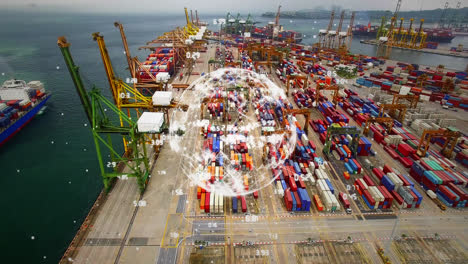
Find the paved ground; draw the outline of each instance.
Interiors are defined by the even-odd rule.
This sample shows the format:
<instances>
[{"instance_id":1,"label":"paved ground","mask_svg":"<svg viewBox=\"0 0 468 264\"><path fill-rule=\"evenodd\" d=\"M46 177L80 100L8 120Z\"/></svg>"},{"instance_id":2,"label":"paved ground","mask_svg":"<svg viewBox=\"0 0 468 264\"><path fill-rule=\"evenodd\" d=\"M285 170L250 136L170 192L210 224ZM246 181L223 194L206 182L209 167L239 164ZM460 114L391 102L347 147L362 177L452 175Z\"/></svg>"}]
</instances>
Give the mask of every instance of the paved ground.
<instances>
[{"instance_id":1,"label":"paved ground","mask_svg":"<svg viewBox=\"0 0 468 264\"><path fill-rule=\"evenodd\" d=\"M458 253L460 263L468 263L468 248L467 229L468 211L451 209L442 212L426 196L420 209L396 211L387 215L376 212L362 212L359 200L352 202L353 214L320 212L313 205L310 213L292 214L286 212L280 195L275 194L272 186L260 189L258 201L249 199L249 212L259 217L252 222L252 216L231 213L230 203L225 200L224 215L208 216L199 209L196 197L196 188L191 185L179 168L185 157L172 151L168 146L164 146L151 174L150 182L141 200L146 201L146 206L135 207L134 202L140 199L137 184L131 180L119 180L100 210L84 243L78 246L78 253L72 263L202 263L206 260L218 263L382 263L376 251L376 244L382 246L393 263L419 261L426 258L416 250L423 247L437 264L451 261L450 254ZM338 176L334 168L329 167L333 185L340 191L349 193L346 187L348 183ZM208 68L207 59L214 57L214 48L210 48L208 53L202 53L202 63L197 63L194 72L204 72ZM405 170L378 146L374 147L382 161L400 170ZM184 142L187 152L196 153L201 143L197 140ZM323 147L314 131L310 128L309 139L315 142L319 154ZM208 241L210 245L202 249L193 245L198 240ZM190 82L199 76L191 75L178 82ZM447 242L444 247L436 240L432 240L436 235ZM402 234L415 238L399 242L395 240L401 238ZM316 193L316 188L307 183L309 194ZM313 109L311 118L320 118L320 113ZM261 161L257 153L254 163L258 165ZM303 117L298 117L300 124L304 122ZM409 244L418 245L411 249ZM277 78L273 77L274 81L280 84ZM348 235L353 242L349 244ZM270 173L265 170L258 173Z\"/></svg>"}]
</instances>

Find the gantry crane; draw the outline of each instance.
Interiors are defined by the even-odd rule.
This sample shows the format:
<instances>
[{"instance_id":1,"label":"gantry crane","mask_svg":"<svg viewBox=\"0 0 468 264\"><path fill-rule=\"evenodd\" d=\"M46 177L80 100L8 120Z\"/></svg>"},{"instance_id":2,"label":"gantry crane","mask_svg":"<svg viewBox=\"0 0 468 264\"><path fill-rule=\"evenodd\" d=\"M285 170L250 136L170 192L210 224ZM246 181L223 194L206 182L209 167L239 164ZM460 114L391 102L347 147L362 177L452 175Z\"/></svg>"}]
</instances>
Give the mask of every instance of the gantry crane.
<instances>
[{"instance_id":1,"label":"gantry crane","mask_svg":"<svg viewBox=\"0 0 468 264\"><path fill-rule=\"evenodd\" d=\"M377 116L382 117L384 117L384 114L386 110L389 110L389 115L396 119L400 122L403 122L404 119L406 114L407 109L407 105L403 104L382 104L380 107L379 115ZM399 113L397 117L396 118L395 111L399 109Z\"/></svg>"},{"instance_id":2,"label":"gantry crane","mask_svg":"<svg viewBox=\"0 0 468 264\"><path fill-rule=\"evenodd\" d=\"M387 129L387 133L391 133L390 132L393 127L394 122L393 118L389 117L374 117L370 116L366 121L363 131L363 135L367 136L369 132L370 126L370 125L374 123L385 124Z\"/></svg>"},{"instance_id":3,"label":"gantry crane","mask_svg":"<svg viewBox=\"0 0 468 264\"><path fill-rule=\"evenodd\" d=\"M410 103L408 107L411 108L416 108L419 101L419 95L408 95L394 94L392 104L399 104L399 102L401 99L405 99L409 101L409 103Z\"/></svg>"},{"instance_id":4,"label":"gantry crane","mask_svg":"<svg viewBox=\"0 0 468 264\"><path fill-rule=\"evenodd\" d=\"M198 30L198 26L197 28L194 24L193 25L189 19L188 12L186 7L184 7L186 20L186 25L185 29L188 34L191 35L195 35Z\"/></svg>"},{"instance_id":5,"label":"gantry crane","mask_svg":"<svg viewBox=\"0 0 468 264\"><path fill-rule=\"evenodd\" d=\"M381 37L385 36L385 32L386 18L385 16L382 16L381 21L381 23L377 33L377 34L376 38L378 42L380 38Z\"/></svg>"},{"instance_id":6,"label":"gantry crane","mask_svg":"<svg viewBox=\"0 0 468 264\"><path fill-rule=\"evenodd\" d=\"M280 19L280 15L281 5L279 5L278 8L277 13L275 18L275 22L274 25L272 29L272 39L275 39L277 37L280 30L279 19Z\"/></svg>"},{"instance_id":7,"label":"gantry crane","mask_svg":"<svg viewBox=\"0 0 468 264\"><path fill-rule=\"evenodd\" d=\"M186 111L189 106L181 104L174 100L170 105L156 105L153 103L152 96L145 96L135 88L128 85L121 79L116 76L104 41L104 37L97 32L92 35L94 40L98 43L99 48L102 59L114 101L118 109L129 108L137 109L137 114L139 113L138 109L145 109L150 111L161 110L165 112L165 120L169 125L169 117L168 110L174 108L179 108Z\"/></svg>"},{"instance_id":8,"label":"gantry crane","mask_svg":"<svg viewBox=\"0 0 468 264\"><path fill-rule=\"evenodd\" d=\"M330 85L320 84L316 86L316 94L315 98L316 106L317 108L319 104L320 92L322 90L333 90L334 92L332 100L332 101L335 106L338 102L339 96L339 86L337 85Z\"/></svg>"},{"instance_id":9,"label":"gantry crane","mask_svg":"<svg viewBox=\"0 0 468 264\"><path fill-rule=\"evenodd\" d=\"M352 156L355 156L357 152L360 136L360 130L356 127L340 127L334 126L332 123L327 129L326 138L325 143L323 149L323 153L328 156L330 154L331 142L331 138L335 135L349 135L353 138L352 139L348 146L352 153Z\"/></svg>"},{"instance_id":10,"label":"gantry crane","mask_svg":"<svg viewBox=\"0 0 468 264\"><path fill-rule=\"evenodd\" d=\"M385 37L380 37L378 41L377 52L377 57L389 58L391 53L392 47L394 45L393 34L395 23L396 18L392 17L390 26L387 32Z\"/></svg>"},{"instance_id":11,"label":"gantry crane","mask_svg":"<svg viewBox=\"0 0 468 264\"><path fill-rule=\"evenodd\" d=\"M409 47L413 49L420 49L424 47L426 41L427 35L423 30L424 19L421 19L420 21L420 25L418 31L413 34L411 40L410 46Z\"/></svg>"},{"instance_id":12,"label":"gantry crane","mask_svg":"<svg viewBox=\"0 0 468 264\"><path fill-rule=\"evenodd\" d=\"M350 23L347 30L346 35L342 36L342 32L337 31L338 37L338 44L339 48L338 53L339 53L341 57L345 56L348 52L351 46L353 37L353 31L352 29L354 25L355 14L354 10L351 15L350 22Z\"/></svg>"},{"instance_id":13,"label":"gantry crane","mask_svg":"<svg viewBox=\"0 0 468 264\"><path fill-rule=\"evenodd\" d=\"M452 79L446 79L443 84L442 87L441 92L444 93L448 93L449 91L453 91L455 87L454 83Z\"/></svg>"},{"instance_id":14,"label":"gantry crane","mask_svg":"<svg viewBox=\"0 0 468 264\"><path fill-rule=\"evenodd\" d=\"M411 36L413 35L413 30L412 28L414 19L412 17L410 20L410 24L408 30L405 30L402 35L400 41L400 46L403 47L409 47L409 45L408 40L411 40ZM409 35L409 39L408 38Z\"/></svg>"},{"instance_id":15,"label":"gantry crane","mask_svg":"<svg viewBox=\"0 0 468 264\"><path fill-rule=\"evenodd\" d=\"M444 144L441 150L441 154L445 156L446 158L451 159L453 151L461 134L459 131L455 131L447 129L440 129L438 130L424 130L417 149L417 154L422 157L425 157L428 149L432 138L444 138L445 140Z\"/></svg>"},{"instance_id":16,"label":"gantry crane","mask_svg":"<svg viewBox=\"0 0 468 264\"><path fill-rule=\"evenodd\" d=\"M91 127L91 131L93 135L98 161L105 190L109 191L112 185L112 180L118 177L124 178L131 177L135 177L142 193L145 189L148 181L149 169L149 165L144 138L144 134L139 132L136 122L126 115L111 102L102 95L99 89L95 87L89 92L85 88L79 72L79 67L75 65L69 49L70 43L68 43L65 37L59 37L57 43L61 51L81 101ZM113 146L111 139L111 135L123 135L129 143L129 149L124 155L120 155L118 151ZM119 116L121 120L120 125L113 124L112 119L105 114L111 112ZM118 170L116 164L125 164L128 169L125 173ZM106 148L110 153L111 162L105 163L106 153L101 152ZM113 168L111 173L106 168ZM110 109L107 113L104 109Z\"/></svg>"},{"instance_id":17,"label":"gantry crane","mask_svg":"<svg viewBox=\"0 0 468 264\"><path fill-rule=\"evenodd\" d=\"M329 23L326 30L320 30L319 33L319 37L318 48L326 48L327 46L327 44L328 34L331 29L333 25L333 23L335 12L336 11L332 10Z\"/></svg>"},{"instance_id":18,"label":"gantry crane","mask_svg":"<svg viewBox=\"0 0 468 264\"><path fill-rule=\"evenodd\" d=\"M445 24L447 19L446 20L447 11L449 6L449 2L447 1L444 6L444 8L442 12L441 16L438 23L438 28L445 28Z\"/></svg>"},{"instance_id":19,"label":"gantry crane","mask_svg":"<svg viewBox=\"0 0 468 264\"><path fill-rule=\"evenodd\" d=\"M284 109L285 114L290 114L295 115L299 114L300 115L304 115L305 119L304 127L303 127L306 134L308 135L309 120L310 120L311 109Z\"/></svg>"},{"instance_id":20,"label":"gantry crane","mask_svg":"<svg viewBox=\"0 0 468 264\"><path fill-rule=\"evenodd\" d=\"M300 75L287 75L286 81L287 91L286 95L289 96L290 85L290 81L291 79L298 80L305 80L304 83L303 87L307 87L308 81L308 76Z\"/></svg>"},{"instance_id":21,"label":"gantry crane","mask_svg":"<svg viewBox=\"0 0 468 264\"><path fill-rule=\"evenodd\" d=\"M343 22L345 14L345 11L342 11L340 17L339 25L338 25L335 37L332 39L330 48L335 49L337 49L336 50L340 48L340 44L341 40L340 34L342 27Z\"/></svg>"},{"instance_id":22,"label":"gantry crane","mask_svg":"<svg viewBox=\"0 0 468 264\"><path fill-rule=\"evenodd\" d=\"M421 88L423 87L425 82L426 82L428 78L427 73L426 75L425 73L417 77L416 83L416 87L421 87Z\"/></svg>"},{"instance_id":23,"label":"gantry crane","mask_svg":"<svg viewBox=\"0 0 468 264\"><path fill-rule=\"evenodd\" d=\"M397 31L395 33L395 30L393 31L392 38L394 41L394 46L400 46L401 44L401 37L403 29L403 27L404 17L400 18L400 24Z\"/></svg>"},{"instance_id":24,"label":"gantry crane","mask_svg":"<svg viewBox=\"0 0 468 264\"><path fill-rule=\"evenodd\" d=\"M204 116L204 105L210 103L224 103L226 106L226 99L228 98L216 98L206 97L202 99L200 106L200 119L204 119L203 114ZM226 107L224 107L223 110L223 120L225 120L226 116Z\"/></svg>"},{"instance_id":25,"label":"gantry crane","mask_svg":"<svg viewBox=\"0 0 468 264\"><path fill-rule=\"evenodd\" d=\"M267 67L269 71L270 74L271 72L272 65L271 61L257 61L254 63L254 67L257 73L258 71L258 66L260 65L267 66Z\"/></svg>"},{"instance_id":26,"label":"gantry crane","mask_svg":"<svg viewBox=\"0 0 468 264\"><path fill-rule=\"evenodd\" d=\"M137 80L132 82L135 83L136 87L140 92L148 94L149 92L150 96L154 91L158 90L162 90L162 84L157 82L156 78L149 72L149 70L144 67L143 68L141 63L137 57L132 57L128 45L127 40L124 29L122 24L118 22L114 22L114 26L118 28L120 32L128 65L129 70L132 80ZM151 81L154 83L142 83L143 81L138 73L142 68L150 77L149 81Z\"/></svg>"}]
</instances>

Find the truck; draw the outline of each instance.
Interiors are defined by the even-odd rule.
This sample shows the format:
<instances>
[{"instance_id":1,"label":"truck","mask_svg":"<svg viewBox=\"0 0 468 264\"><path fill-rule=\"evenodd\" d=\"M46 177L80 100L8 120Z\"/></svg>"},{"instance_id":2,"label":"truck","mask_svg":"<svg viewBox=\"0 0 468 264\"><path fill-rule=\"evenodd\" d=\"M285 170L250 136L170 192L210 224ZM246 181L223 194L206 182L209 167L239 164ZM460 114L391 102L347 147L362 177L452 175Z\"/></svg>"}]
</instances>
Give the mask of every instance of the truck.
<instances>
[{"instance_id":1,"label":"truck","mask_svg":"<svg viewBox=\"0 0 468 264\"><path fill-rule=\"evenodd\" d=\"M344 208L345 208L347 214L351 214L352 213L352 209L350 207L350 203L347 197L347 194L343 193L344 192L339 192L339 198L342 203Z\"/></svg>"},{"instance_id":2,"label":"truck","mask_svg":"<svg viewBox=\"0 0 468 264\"><path fill-rule=\"evenodd\" d=\"M426 193L434 202L440 209L444 211L446 210L446 206L438 199L437 200L437 195L431 190L427 190Z\"/></svg>"}]
</instances>

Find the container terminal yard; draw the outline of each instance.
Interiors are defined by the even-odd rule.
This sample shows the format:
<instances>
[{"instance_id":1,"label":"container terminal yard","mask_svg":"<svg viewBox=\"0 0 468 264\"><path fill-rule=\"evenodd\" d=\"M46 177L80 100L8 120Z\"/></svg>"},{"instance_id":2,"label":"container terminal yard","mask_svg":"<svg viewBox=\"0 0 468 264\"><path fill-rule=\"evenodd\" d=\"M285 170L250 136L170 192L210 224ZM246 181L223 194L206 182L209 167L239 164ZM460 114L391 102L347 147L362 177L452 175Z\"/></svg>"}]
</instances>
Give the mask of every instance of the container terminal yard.
<instances>
[{"instance_id":1,"label":"container terminal yard","mask_svg":"<svg viewBox=\"0 0 468 264\"><path fill-rule=\"evenodd\" d=\"M113 98L113 102L100 95L100 88L84 86L78 65L73 62L73 44L60 36L58 43L92 128L105 189L100 195L59 263L468 263L467 210L468 152L467 133L468 81L466 72L394 61L385 58L348 53L352 30L339 34L324 33L316 45L304 46L291 42L246 37L239 41L227 34L209 31L199 19L190 19L186 8L186 24L141 46L149 52L145 62L130 56L123 24L114 24L121 34L131 76L130 80L121 79L114 73L103 35L95 32L92 36L101 54ZM122 155L114 151L112 144L124 144L126 152Z\"/></svg>"}]
</instances>

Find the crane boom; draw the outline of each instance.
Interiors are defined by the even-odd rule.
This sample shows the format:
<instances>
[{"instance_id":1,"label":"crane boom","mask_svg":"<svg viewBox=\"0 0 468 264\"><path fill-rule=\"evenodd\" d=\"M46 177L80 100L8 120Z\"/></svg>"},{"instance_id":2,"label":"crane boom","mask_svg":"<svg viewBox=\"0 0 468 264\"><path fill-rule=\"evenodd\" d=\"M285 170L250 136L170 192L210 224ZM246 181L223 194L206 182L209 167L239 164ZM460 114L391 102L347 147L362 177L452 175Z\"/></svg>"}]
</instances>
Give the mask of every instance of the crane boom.
<instances>
[{"instance_id":1,"label":"crane boom","mask_svg":"<svg viewBox=\"0 0 468 264\"><path fill-rule=\"evenodd\" d=\"M280 13L281 5L279 5L278 8L277 13L275 19L275 26L279 26Z\"/></svg>"},{"instance_id":2,"label":"crane boom","mask_svg":"<svg viewBox=\"0 0 468 264\"><path fill-rule=\"evenodd\" d=\"M120 32L124 48L129 69L129 70L131 74L132 78L135 78L136 76L134 64L129 50L126 36L122 24L118 22L115 22L113 26L118 27Z\"/></svg>"},{"instance_id":3,"label":"crane boom","mask_svg":"<svg viewBox=\"0 0 468 264\"><path fill-rule=\"evenodd\" d=\"M445 23L447 11L449 6L449 2L447 1L444 6L444 8L441 16L439 20L438 26L439 28L443 28L445 27Z\"/></svg>"},{"instance_id":4,"label":"crane boom","mask_svg":"<svg viewBox=\"0 0 468 264\"><path fill-rule=\"evenodd\" d=\"M395 20L398 16L398 12L399 13L402 1L403 0L398 0L395 11L393 17L395 17Z\"/></svg>"}]
</instances>

